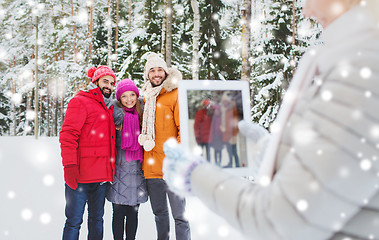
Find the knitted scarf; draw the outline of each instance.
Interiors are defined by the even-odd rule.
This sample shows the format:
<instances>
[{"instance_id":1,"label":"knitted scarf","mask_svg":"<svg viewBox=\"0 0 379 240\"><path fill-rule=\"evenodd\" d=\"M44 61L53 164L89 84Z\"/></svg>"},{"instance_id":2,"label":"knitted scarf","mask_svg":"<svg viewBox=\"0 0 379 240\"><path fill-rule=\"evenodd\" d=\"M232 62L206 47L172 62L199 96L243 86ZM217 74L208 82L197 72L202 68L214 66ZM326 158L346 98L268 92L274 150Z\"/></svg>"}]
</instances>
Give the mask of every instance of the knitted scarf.
<instances>
[{"instance_id":1,"label":"knitted scarf","mask_svg":"<svg viewBox=\"0 0 379 240\"><path fill-rule=\"evenodd\" d=\"M123 120L123 125L121 139L121 149L125 150L125 160L129 162L135 160L139 160L142 162L143 158L142 154L142 150L141 146L137 143L137 138L140 133L139 124L139 117L137 111L135 107L131 108L126 108L125 106L124 111L125 109L125 114Z\"/></svg>"},{"instance_id":2,"label":"knitted scarf","mask_svg":"<svg viewBox=\"0 0 379 240\"><path fill-rule=\"evenodd\" d=\"M156 100L156 96L157 97L161 91L163 87L162 85L155 87L153 87L149 81L145 83L142 89L144 93L145 100L145 104L144 108L142 126L142 131L138 138L138 142L142 145L145 151L151 151L155 146L155 130L154 126L155 122Z\"/></svg>"}]
</instances>

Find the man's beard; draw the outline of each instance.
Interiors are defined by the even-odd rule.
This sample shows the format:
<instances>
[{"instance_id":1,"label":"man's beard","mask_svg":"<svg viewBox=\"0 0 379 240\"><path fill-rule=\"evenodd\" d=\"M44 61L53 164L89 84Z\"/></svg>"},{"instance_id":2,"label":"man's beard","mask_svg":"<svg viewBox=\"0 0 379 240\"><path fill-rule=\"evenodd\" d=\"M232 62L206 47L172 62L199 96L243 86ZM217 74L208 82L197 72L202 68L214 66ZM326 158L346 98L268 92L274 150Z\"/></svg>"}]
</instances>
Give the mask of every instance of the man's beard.
<instances>
[{"instance_id":1,"label":"man's beard","mask_svg":"<svg viewBox=\"0 0 379 240\"><path fill-rule=\"evenodd\" d=\"M99 89L101 90L101 91L104 97L105 96L107 98L109 98L110 97L112 93L111 89L104 87ZM105 93L104 90L104 89L108 89L109 91L109 93Z\"/></svg>"},{"instance_id":2,"label":"man's beard","mask_svg":"<svg viewBox=\"0 0 379 240\"><path fill-rule=\"evenodd\" d=\"M153 87L158 87L158 86L162 85L165 80L166 79L161 78L162 81L158 84L157 84L152 81L150 81L150 82Z\"/></svg>"}]
</instances>

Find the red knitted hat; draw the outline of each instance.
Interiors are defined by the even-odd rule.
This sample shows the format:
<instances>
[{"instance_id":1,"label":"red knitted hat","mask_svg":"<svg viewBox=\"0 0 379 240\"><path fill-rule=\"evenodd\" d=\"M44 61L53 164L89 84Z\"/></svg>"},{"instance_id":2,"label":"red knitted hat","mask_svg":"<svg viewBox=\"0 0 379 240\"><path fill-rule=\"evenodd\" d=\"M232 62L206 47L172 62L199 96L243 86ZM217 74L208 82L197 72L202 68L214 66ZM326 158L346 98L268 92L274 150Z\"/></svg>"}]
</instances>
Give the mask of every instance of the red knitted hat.
<instances>
[{"instance_id":1,"label":"red knitted hat","mask_svg":"<svg viewBox=\"0 0 379 240\"><path fill-rule=\"evenodd\" d=\"M88 77L92 79L92 82L94 82L100 78L104 76L108 75L113 77L115 81L115 85L117 80L114 71L107 66L103 66L103 65L97 68L93 67L88 70L87 75Z\"/></svg>"}]
</instances>

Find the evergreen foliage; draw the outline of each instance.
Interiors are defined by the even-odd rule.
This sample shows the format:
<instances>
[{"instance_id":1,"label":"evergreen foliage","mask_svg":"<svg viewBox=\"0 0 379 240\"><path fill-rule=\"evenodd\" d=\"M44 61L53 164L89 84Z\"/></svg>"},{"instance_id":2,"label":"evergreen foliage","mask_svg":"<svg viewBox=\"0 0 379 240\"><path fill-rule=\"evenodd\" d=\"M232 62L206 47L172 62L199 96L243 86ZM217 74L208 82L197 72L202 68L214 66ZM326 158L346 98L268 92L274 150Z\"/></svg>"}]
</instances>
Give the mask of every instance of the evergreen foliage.
<instances>
[{"instance_id":1,"label":"evergreen foliage","mask_svg":"<svg viewBox=\"0 0 379 240\"><path fill-rule=\"evenodd\" d=\"M63 122L65 109L69 100L81 89L85 89L89 81L85 74L91 66L106 65L111 55L111 66L116 72L118 79L132 78L140 88L143 83L143 70L148 52L161 52L163 27L166 11L163 0L141 0L131 1L131 10L128 1L119 0L118 25L116 24L116 0L111 0L108 6L108 0L93 0L93 28L92 39L90 32L90 0L61 1L57 0L0 0L0 135L32 135L34 131L35 93L35 67L38 63L39 108L38 113L40 135L52 136L57 135ZM252 74L251 80L253 120L267 127L275 118L282 98L290 81L299 58L309 44L314 42L319 29L312 22L303 19L300 10L300 4L296 1L295 25L293 24L292 0L252 0L252 23L251 56ZM200 79L240 80L241 62L241 1L233 0L199 0L200 16L200 32L199 47ZM172 0L172 65L178 68L183 74L184 79L192 79L192 69L193 13L190 0ZM39 19L38 40L38 62L35 58L36 32L36 15ZM111 47L108 49L108 26L111 27ZM293 27L297 29L295 33L295 43L291 42ZM116 50L116 30L118 26L118 45ZM111 19L108 19L108 7L111 7ZM90 53L91 42L93 47Z\"/></svg>"}]
</instances>

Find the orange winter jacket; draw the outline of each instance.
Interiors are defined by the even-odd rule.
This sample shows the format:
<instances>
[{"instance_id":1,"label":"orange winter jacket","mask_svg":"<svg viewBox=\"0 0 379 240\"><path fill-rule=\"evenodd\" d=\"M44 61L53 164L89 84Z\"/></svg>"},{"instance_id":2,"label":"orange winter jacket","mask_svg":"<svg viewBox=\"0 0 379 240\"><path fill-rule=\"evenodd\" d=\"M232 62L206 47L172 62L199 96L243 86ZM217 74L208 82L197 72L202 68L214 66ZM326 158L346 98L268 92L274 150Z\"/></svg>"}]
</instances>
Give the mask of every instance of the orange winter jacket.
<instances>
[{"instance_id":1,"label":"orange winter jacket","mask_svg":"<svg viewBox=\"0 0 379 240\"><path fill-rule=\"evenodd\" d=\"M177 87L179 79L181 81L181 75L179 71L175 69L169 69L169 73L167 79L164 81L161 93L157 96L157 100L155 116L155 147L150 151L144 151L143 171L146 179L157 178L163 178L162 166L165 155L163 151L163 144L170 138L176 138L179 143L180 141L180 131L179 112L178 91ZM174 81L172 79L175 75ZM176 75L179 74L180 78Z\"/></svg>"}]
</instances>

